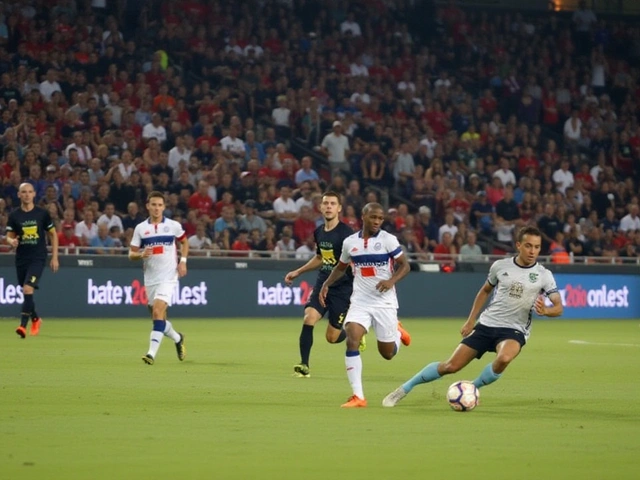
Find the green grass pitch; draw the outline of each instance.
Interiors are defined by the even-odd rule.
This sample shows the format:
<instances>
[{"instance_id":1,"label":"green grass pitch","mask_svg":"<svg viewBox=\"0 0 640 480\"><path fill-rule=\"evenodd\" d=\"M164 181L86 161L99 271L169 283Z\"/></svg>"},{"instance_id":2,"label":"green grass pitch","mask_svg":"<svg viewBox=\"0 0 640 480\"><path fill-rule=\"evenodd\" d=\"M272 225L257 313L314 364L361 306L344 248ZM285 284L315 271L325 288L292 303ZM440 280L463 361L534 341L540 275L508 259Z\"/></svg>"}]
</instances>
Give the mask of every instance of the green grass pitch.
<instances>
[{"instance_id":1,"label":"green grass pitch","mask_svg":"<svg viewBox=\"0 0 640 480\"><path fill-rule=\"evenodd\" d=\"M368 479L633 479L638 478L640 443L640 331L638 321L537 321L529 343L500 381L481 390L481 404L474 412L458 413L449 409L443 395L454 380L474 378L493 355L487 355L458 374L417 388L394 410L381 407L381 398L430 361L445 359L459 340L460 321L404 319L403 323L413 334L413 343L390 362L378 356L372 335L364 355L364 388L370 407L356 410L338 408L351 395L343 364L344 345L328 345L324 339L325 321L316 327L311 379L292 378L292 366L298 359L299 320L174 320L175 327L186 334L187 361L178 362L172 342L165 339L154 366L147 366L139 359L147 350L150 320L69 320L45 319L40 336L19 340L13 332L16 321L0 321L0 478L7 480L30 479L279 479Z\"/></svg>"}]
</instances>

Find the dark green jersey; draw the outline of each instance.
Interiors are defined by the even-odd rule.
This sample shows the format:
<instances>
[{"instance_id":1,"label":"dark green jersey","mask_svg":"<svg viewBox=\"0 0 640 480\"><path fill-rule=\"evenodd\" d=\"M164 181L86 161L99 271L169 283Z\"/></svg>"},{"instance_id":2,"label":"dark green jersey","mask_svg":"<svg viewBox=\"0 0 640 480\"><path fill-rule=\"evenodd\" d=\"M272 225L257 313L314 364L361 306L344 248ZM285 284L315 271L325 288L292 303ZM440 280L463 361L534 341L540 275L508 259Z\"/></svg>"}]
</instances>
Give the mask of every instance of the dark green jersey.
<instances>
[{"instance_id":1,"label":"dark green jersey","mask_svg":"<svg viewBox=\"0 0 640 480\"><path fill-rule=\"evenodd\" d=\"M341 255L343 242L346 238L354 233L352 229L343 222L339 222L337 226L330 231L326 231L324 225L317 228L314 233L314 237L316 245L316 253L322 257L322 265L316 282L321 283L327 279L333 269L337 264ZM353 277L350 267L346 273L334 286L341 285L344 283L352 283Z\"/></svg>"},{"instance_id":2,"label":"dark green jersey","mask_svg":"<svg viewBox=\"0 0 640 480\"><path fill-rule=\"evenodd\" d=\"M19 244L16 253L16 263L39 259L46 259L47 255L47 245L46 240L47 232L55 227L48 211L37 206L28 212L19 207L10 213L7 226L7 232L14 232L19 240Z\"/></svg>"}]
</instances>

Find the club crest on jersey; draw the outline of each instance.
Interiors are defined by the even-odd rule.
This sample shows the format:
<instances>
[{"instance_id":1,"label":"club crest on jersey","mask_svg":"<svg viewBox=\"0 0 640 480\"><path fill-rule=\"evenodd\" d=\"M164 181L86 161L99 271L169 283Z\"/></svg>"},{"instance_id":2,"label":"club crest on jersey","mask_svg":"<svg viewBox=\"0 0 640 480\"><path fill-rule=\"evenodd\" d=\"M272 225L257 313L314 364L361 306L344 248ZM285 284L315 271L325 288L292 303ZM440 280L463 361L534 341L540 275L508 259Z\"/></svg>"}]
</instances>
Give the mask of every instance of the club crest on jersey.
<instances>
[{"instance_id":1,"label":"club crest on jersey","mask_svg":"<svg viewBox=\"0 0 640 480\"><path fill-rule=\"evenodd\" d=\"M380 242L376 242L378 243L375 243L374 248L375 251L379 251L382 247L382 244Z\"/></svg>"},{"instance_id":2,"label":"club crest on jersey","mask_svg":"<svg viewBox=\"0 0 640 480\"><path fill-rule=\"evenodd\" d=\"M164 232L169 232L169 230L170 230L168 226L165 226L164 228Z\"/></svg>"},{"instance_id":3,"label":"club crest on jersey","mask_svg":"<svg viewBox=\"0 0 640 480\"><path fill-rule=\"evenodd\" d=\"M531 283L535 283L537 281L538 277L538 273L530 273L529 275L529 279Z\"/></svg>"}]
</instances>

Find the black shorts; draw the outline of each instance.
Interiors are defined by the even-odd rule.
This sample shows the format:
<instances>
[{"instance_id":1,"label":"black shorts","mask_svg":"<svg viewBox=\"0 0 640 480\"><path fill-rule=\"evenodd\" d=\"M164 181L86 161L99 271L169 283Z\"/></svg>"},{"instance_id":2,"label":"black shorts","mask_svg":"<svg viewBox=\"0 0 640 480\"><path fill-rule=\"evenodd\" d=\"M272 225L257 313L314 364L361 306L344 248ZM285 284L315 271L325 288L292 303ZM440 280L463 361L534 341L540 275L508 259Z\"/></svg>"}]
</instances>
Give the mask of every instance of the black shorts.
<instances>
[{"instance_id":1,"label":"black shorts","mask_svg":"<svg viewBox=\"0 0 640 480\"><path fill-rule=\"evenodd\" d=\"M323 316L328 312L328 319L331 326L337 329L342 329L344 319L349 308L352 291L352 285L340 286L334 288L330 288L326 298L326 308L321 305L319 299L319 293L322 285L316 284L304 308L310 307L316 310Z\"/></svg>"},{"instance_id":2,"label":"black shorts","mask_svg":"<svg viewBox=\"0 0 640 480\"><path fill-rule=\"evenodd\" d=\"M503 341L509 339L515 340L519 343L521 348L525 345L526 341L525 335L521 332L515 329L509 328L491 327L477 323L471 334L464 338L461 343L477 351L476 359L480 359L486 352L495 352L498 344Z\"/></svg>"},{"instance_id":3,"label":"black shorts","mask_svg":"<svg viewBox=\"0 0 640 480\"><path fill-rule=\"evenodd\" d=\"M46 259L37 259L29 262L23 262L16 264L18 283L20 286L29 285L38 290L38 283L42 276L45 266Z\"/></svg>"}]
</instances>

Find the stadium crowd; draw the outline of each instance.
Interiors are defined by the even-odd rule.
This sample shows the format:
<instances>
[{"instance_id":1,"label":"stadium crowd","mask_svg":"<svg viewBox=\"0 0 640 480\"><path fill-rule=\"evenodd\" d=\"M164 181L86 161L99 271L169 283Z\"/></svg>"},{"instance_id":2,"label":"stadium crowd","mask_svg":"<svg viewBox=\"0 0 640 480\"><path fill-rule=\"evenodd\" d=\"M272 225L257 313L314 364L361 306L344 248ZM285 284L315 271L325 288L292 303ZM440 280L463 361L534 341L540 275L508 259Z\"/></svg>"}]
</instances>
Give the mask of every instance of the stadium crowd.
<instances>
[{"instance_id":1,"label":"stadium crowd","mask_svg":"<svg viewBox=\"0 0 640 480\"><path fill-rule=\"evenodd\" d=\"M144 198L152 189L166 193L167 216L183 223L192 251L229 250L240 257L250 250L288 252L303 259L314 251L313 231L323 220L318 208L322 192L330 188L343 195L343 220L357 230L362 206L388 192L392 201L384 228L396 234L407 251L418 255L459 253L463 258L511 250L516 227L535 222L544 234L543 252L562 262L571 256L636 257L640 255L640 222L637 187L640 180L640 84L640 27L624 18L599 18L585 6L572 14L463 10L453 2L436 7L430 1L206 0L142 0L135 2L100 0L4 1L0 4L0 236L4 236L8 212L18 204L17 189L22 181L35 185L38 204L48 209L57 227L62 248L89 247L97 254L129 243L134 226L145 218ZM293 141L306 144L308 151L290 150Z\"/></svg>"}]
</instances>

